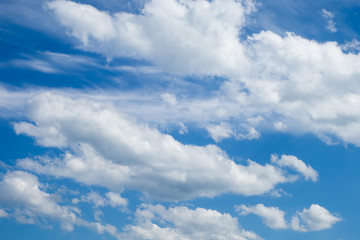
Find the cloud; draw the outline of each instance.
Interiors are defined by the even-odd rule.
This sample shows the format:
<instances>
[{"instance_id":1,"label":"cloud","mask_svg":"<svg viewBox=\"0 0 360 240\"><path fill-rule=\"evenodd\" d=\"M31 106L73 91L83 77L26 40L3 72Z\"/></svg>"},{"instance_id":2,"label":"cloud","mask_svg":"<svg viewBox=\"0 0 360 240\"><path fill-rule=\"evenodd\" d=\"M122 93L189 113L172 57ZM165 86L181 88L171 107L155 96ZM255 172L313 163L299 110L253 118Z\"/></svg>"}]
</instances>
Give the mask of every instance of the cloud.
<instances>
[{"instance_id":1,"label":"cloud","mask_svg":"<svg viewBox=\"0 0 360 240\"><path fill-rule=\"evenodd\" d=\"M330 32L335 33L333 32L337 32L336 24L334 20L334 16L335 17L333 13L326 10L327 9L322 9L322 12L321 12L324 19L327 20L327 28Z\"/></svg>"},{"instance_id":2,"label":"cloud","mask_svg":"<svg viewBox=\"0 0 360 240\"><path fill-rule=\"evenodd\" d=\"M231 137L234 134L232 130L231 129L230 125L223 122L222 122L218 125L210 125L206 127L207 130L215 142L220 142L222 139Z\"/></svg>"},{"instance_id":3,"label":"cloud","mask_svg":"<svg viewBox=\"0 0 360 240\"><path fill-rule=\"evenodd\" d=\"M0 195L0 204L6 206L16 208L15 217L19 222L36 223L36 217L41 216L49 217L51 218L60 220L62 224L63 229L71 231L76 221L76 217L75 212L78 210L68 207L60 206L53 200L51 195L40 190L40 185L37 179L34 175L21 171L17 171L13 172L9 172L5 175L0 183L0 192L5 193Z\"/></svg>"},{"instance_id":4,"label":"cloud","mask_svg":"<svg viewBox=\"0 0 360 240\"><path fill-rule=\"evenodd\" d=\"M201 208L197 208L193 210L183 206L170 208L167 209L161 205L150 205L144 204L135 212L137 225L129 225L125 228L124 239L150 239L156 240L165 239L189 239L210 240L231 239L248 240L246 239L260 240L261 238L253 232L246 231L240 228L238 224L237 219L232 217L228 214L223 214L216 211Z\"/></svg>"},{"instance_id":5,"label":"cloud","mask_svg":"<svg viewBox=\"0 0 360 240\"><path fill-rule=\"evenodd\" d=\"M231 110L237 113L237 117L261 116L264 120L261 128L274 129L292 133L304 133L311 132L317 135L335 136L346 142L358 145L360 142L357 119L360 114L357 107L360 97L360 93L354 90L358 84L356 80L359 75L360 57L356 55L343 53L341 47L334 42L328 42L321 44L315 41L308 40L290 33L283 37L268 31L253 35L249 39L251 43L249 49L254 60L251 71L251 75L241 81L233 79L223 85L223 94L231 98L227 101L230 106L231 102L237 102L237 108Z\"/></svg>"},{"instance_id":6,"label":"cloud","mask_svg":"<svg viewBox=\"0 0 360 240\"><path fill-rule=\"evenodd\" d=\"M241 215L255 214L261 217L266 225L271 228L274 229L287 229L288 225L285 219L285 214L283 211L276 207L267 207L262 204L258 204L258 205L248 207L244 205L235 206L236 211Z\"/></svg>"},{"instance_id":7,"label":"cloud","mask_svg":"<svg viewBox=\"0 0 360 240\"><path fill-rule=\"evenodd\" d=\"M59 70L47 62L39 59L17 59L11 61L11 64L17 67L26 68L27 68L45 73L50 73L54 74L59 73Z\"/></svg>"},{"instance_id":8,"label":"cloud","mask_svg":"<svg viewBox=\"0 0 360 240\"><path fill-rule=\"evenodd\" d=\"M340 218L333 215L327 210L319 205L315 204L312 204L309 209L303 209L303 211L299 212L292 218L291 222L291 226L293 230L304 232L313 231L317 231L327 229L332 227L332 225L342 220Z\"/></svg>"},{"instance_id":9,"label":"cloud","mask_svg":"<svg viewBox=\"0 0 360 240\"><path fill-rule=\"evenodd\" d=\"M307 165L301 160L296 157L297 156L287 155L282 155L280 159L277 155L271 155L271 162L281 167L288 167L300 173L304 176L306 180L317 181L318 179L318 173L311 166Z\"/></svg>"},{"instance_id":10,"label":"cloud","mask_svg":"<svg viewBox=\"0 0 360 240\"><path fill-rule=\"evenodd\" d=\"M9 64L20 68L30 69L41 72L51 74L68 74L72 70L79 69L83 69L87 67L106 68L99 64L96 60L92 58L79 55L59 53L55 52L46 51L44 52L37 52L31 55L24 55L22 59L14 59L9 62Z\"/></svg>"},{"instance_id":11,"label":"cloud","mask_svg":"<svg viewBox=\"0 0 360 240\"><path fill-rule=\"evenodd\" d=\"M53 1L48 4L54 15L74 35L80 40L85 50L103 54L108 57L126 56L137 59L144 59L161 68L166 72L188 75L193 73L205 75L216 75L228 78L220 87L216 93L201 98L177 99L175 108L163 110L157 106L148 106L157 112L156 117L160 115L163 122L169 121L186 123L195 122L206 127L219 125L223 122L232 122L230 129L234 132L242 132L247 128L257 132L274 130L292 133L313 133L330 143L336 141L329 138L338 138L347 143L360 144L358 119L360 114L357 106L360 98L358 79L360 75L360 56L350 53L344 53L341 46L334 42L321 43L303 38L292 33L281 36L269 31L246 36L241 29L247 24L246 17L249 12L245 9L250 4L233 1L167 1L167 5L155 0L147 2L139 15L122 12L113 15L103 12L89 5L79 4L69 1ZM323 15L331 21L333 14L324 9ZM249 120L259 117L263 118L260 125ZM224 131L225 137L229 136L230 132ZM150 114L149 118L155 118L155 114ZM150 26L158 26L156 31Z\"/></svg>"},{"instance_id":12,"label":"cloud","mask_svg":"<svg viewBox=\"0 0 360 240\"><path fill-rule=\"evenodd\" d=\"M285 218L285 213L277 207L267 207L262 204L258 204L254 206L239 205L235 207L236 211L241 215L255 214L262 218L264 222L264 224L273 229L285 229L290 228L295 231L305 232L312 231L318 231L330 228L341 219L333 215L327 210L319 205L315 204L312 204L309 209L303 209L303 211L297 213L292 217L291 224L288 224Z\"/></svg>"},{"instance_id":13,"label":"cloud","mask_svg":"<svg viewBox=\"0 0 360 240\"><path fill-rule=\"evenodd\" d=\"M3 218L8 216L8 213L5 211L1 209L0 210L0 218Z\"/></svg>"},{"instance_id":14,"label":"cloud","mask_svg":"<svg viewBox=\"0 0 360 240\"><path fill-rule=\"evenodd\" d=\"M342 45L342 49L347 52L358 53L359 53L360 49L360 42L356 39L354 39L350 42L346 42Z\"/></svg>"},{"instance_id":15,"label":"cloud","mask_svg":"<svg viewBox=\"0 0 360 240\"><path fill-rule=\"evenodd\" d=\"M161 95L161 97L165 103L170 105L171 106L175 106L177 102L176 97L175 95L169 93L165 93Z\"/></svg>"},{"instance_id":16,"label":"cloud","mask_svg":"<svg viewBox=\"0 0 360 240\"><path fill-rule=\"evenodd\" d=\"M140 14L121 12L114 14L99 10L89 5L76 3L69 1L52 1L47 4L50 11L79 41L84 50L101 53L110 59L119 56L147 60L152 68L157 66L159 71L189 75L193 73L205 75L218 75L226 79L215 92L209 92L198 83L195 87L207 93L199 96L182 94L190 91L184 87L171 93L176 99L176 104L170 108L159 103L159 94L143 97L144 92L134 93L141 100L123 99L121 103L123 110L148 123L167 125L182 123L186 125L192 124L199 127L210 128L226 123L234 134L224 131L225 137L231 136L241 140L258 137L261 133L276 131L299 134L312 133L327 143L342 142L360 145L360 127L357 120L360 116L358 105L360 96L358 79L360 75L360 56L353 53L344 53L346 47L333 42L320 43L291 33L281 36L267 30L248 36L241 28L247 24L248 8L252 2L222 1L172 1L163 4L159 1L147 1ZM325 10L324 14L330 18L333 14ZM155 31L151 26L160 26ZM249 130L255 134L246 135ZM251 121L262 118L261 122ZM218 139L215 133L214 138L220 141L222 137Z\"/></svg>"},{"instance_id":17,"label":"cloud","mask_svg":"<svg viewBox=\"0 0 360 240\"><path fill-rule=\"evenodd\" d=\"M0 182L0 192L5 194L0 194L0 206L9 209L8 213L1 209L1 217L10 217L14 218L19 222L25 224L48 224L47 219L59 221L63 230L68 231L73 231L74 225L79 226L84 226L94 230L101 234L108 233L116 237L118 233L115 227L109 224L104 225L98 222L89 222L79 217L80 210L77 208L69 206L60 206L55 200L55 196L42 190L43 186L39 182L35 175L22 171L14 171L12 172L7 172L2 178Z\"/></svg>"},{"instance_id":18,"label":"cloud","mask_svg":"<svg viewBox=\"0 0 360 240\"><path fill-rule=\"evenodd\" d=\"M95 207L103 207L107 206L116 207L123 207L127 206L128 202L128 200L122 197L121 196L120 194L112 192L108 192L104 195L107 197L102 197L102 196L95 192L91 192L91 193L81 197L81 199L73 199L73 202L77 203L80 202L86 202L94 204Z\"/></svg>"},{"instance_id":19,"label":"cloud","mask_svg":"<svg viewBox=\"0 0 360 240\"><path fill-rule=\"evenodd\" d=\"M28 119L33 123L25 122L14 123L14 128L17 134L25 134L35 138L37 143L46 147L56 147L64 150L64 155L58 158L50 159L43 157L36 159L24 159L19 161L18 165L25 169L31 170L39 173L72 178L80 182L92 185L102 185L116 192L120 192L125 188L141 191L154 198L165 200L180 200L203 196L211 197L227 192L249 196L263 194L271 190L278 184L294 181L293 177L289 176L282 169L269 164L261 165L253 161L249 160L247 165L237 164L228 157L225 152L215 145L200 146L183 144L177 141L172 137L146 125L138 123L132 118L121 113L113 106L84 99L75 100L61 95L48 92L37 96L31 99L28 106Z\"/></svg>"},{"instance_id":20,"label":"cloud","mask_svg":"<svg viewBox=\"0 0 360 240\"><path fill-rule=\"evenodd\" d=\"M245 16L254 10L254 3L250 1L235 1L229 0L221 1L217 0L209 2L204 0L194 1L187 0L183 1L170 0L165 3L159 0L147 1L139 15L125 12L120 12L113 14L99 10L90 5L58 0L47 3L48 8L53 12L56 19L69 30L69 34L80 40L81 47L89 51L96 52L104 55L108 58L119 57L129 57L147 60L154 63L169 72L179 74L221 74L235 68L246 67L246 62L242 46L239 42L238 35L239 30L245 23Z\"/></svg>"}]
</instances>

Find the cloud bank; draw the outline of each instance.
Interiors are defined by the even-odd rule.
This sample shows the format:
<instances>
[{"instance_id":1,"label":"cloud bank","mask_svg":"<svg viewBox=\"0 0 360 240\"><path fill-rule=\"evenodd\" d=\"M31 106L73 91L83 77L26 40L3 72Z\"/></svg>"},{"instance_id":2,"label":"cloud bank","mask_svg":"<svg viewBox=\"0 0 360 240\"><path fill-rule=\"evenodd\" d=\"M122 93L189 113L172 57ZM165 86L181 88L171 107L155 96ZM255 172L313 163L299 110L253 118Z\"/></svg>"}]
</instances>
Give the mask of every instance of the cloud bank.
<instances>
[{"instance_id":1,"label":"cloud bank","mask_svg":"<svg viewBox=\"0 0 360 240\"><path fill-rule=\"evenodd\" d=\"M360 97L358 78L360 74L360 57L356 54L343 52L341 47L335 42L320 43L291 33L281 36L270 31L264 31L251 35L246 35L243 30L249 16L255 9L255 4L250 1L169 1L154 1L146 2L140 14L121 12L114 14L99 10L90 5L66 1L53 1L46 4L57 20L77 39L84 50L100 53L110 59L116 57L129 57L148 61L150 65L156 65L162 68L165 72L183 75L212 75L223 76L229 79L220 86L215 96L210 96L200 99L177 99L171 110L165 112L155 106L151 106L164 120L173 121L169 116L177 116L179 122L205 122L210 134L217 141L230 136L235 136L237 131L250 140L254 135L246 135L250 128L253 132L270 131L278 131L294 133L313 133L328 143L334 143L339 139L346 143L360 144L359 124L357 120L360 116L358 104ZM239 129L227 128L219 134L217 127L220 123L232 125ZM327 18L333 16L328 12L322 11ZM263 121L253 122L254 117Z\"/></svg>"},{"instance_id":2,"label":"cloud bank","mask_svg":"<svg viewBox=\"0 0 360 240\"><path fill-rule=\"evenodd\" d=\"M177 141L172 137L146 125L137 122L132 118L121 113L111 105L99 103L84 99L74 99L49 92L36 96L30 100L28 106L28 117L30 122L21 122L13 124L17 134L25 134L35 138L38 144L45 147L56 147L63 150L64 154L56 159L50 159L40 156L36 159L25 159L17 161L19 167L39 173L62 177L67 177L86 184L104 186L114 191L120 192L126 188L140 191L153 198L167 200L181 200L204 196L211 197L228 192L249 196L263 194L273 189L279 184L294 181L294 177L281 168L269 164L261 165L249 159L247 165L236 164L225 152L215 145L200 146L183 144ZM300 164L305 164L300 160L296 161Z\"/></svg>"}]
</instances>

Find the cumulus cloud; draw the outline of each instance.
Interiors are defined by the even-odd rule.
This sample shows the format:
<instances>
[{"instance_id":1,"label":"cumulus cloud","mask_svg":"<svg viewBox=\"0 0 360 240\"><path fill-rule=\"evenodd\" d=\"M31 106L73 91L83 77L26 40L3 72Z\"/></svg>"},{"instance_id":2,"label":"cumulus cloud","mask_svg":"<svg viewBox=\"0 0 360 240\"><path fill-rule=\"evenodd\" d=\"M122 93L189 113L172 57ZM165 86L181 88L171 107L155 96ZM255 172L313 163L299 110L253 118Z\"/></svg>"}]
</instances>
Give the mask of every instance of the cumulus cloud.
<instances>
[{"instance_id":1,"label":"cumulus cloud","mask_svg":"<svg viewBox=\"0 0 360 240\"><path fill-rule=\"evenodd\" d=\"M98 222L89 222L79 217L80 210L77 208L69 206L62 206L57 203L54 196L42 190L43 186L35 175L22 171L14 171L5 173L0 182L0 192L4 194L0 194L0 206L9 209L8 213L3 210L0 211L1 217L10 217L15 218L18 222L26 224L45 224L47 219L58 221L61 223L61 227L66 231L72 231L75 225L87 227L96 231L101 234L108 233L116 237L117 237L117 229L113 226L109 224L104 225Z\"/></svg>"},{"instance_id":2,"label":"cumulus cloud","mask_svg":"<svg viewBox=\"0 0 360 240\"><path fill-rule=\"evenodd\" d=\"M162 67L168 72L180 74L198 73L203 74L218 74L246 65L242 46L239 42L238 37L239 30L245 23L245 16L254 10L254 3L250 1L235 1L229 0L221 1L217 0L209 2L204 0L196 1L186 0L182 1L170 0L165 2L160 0L147 1L140 15L123 12L112 14L97 9L90 5L58 0L50 2L47 5L61 24L68 28L70 34L80 40L81 45L84 49L102 54L109 58L123 56L148 60Z\"/></svg>"},{"instance_id":3,"label":"cumulus cloud","mask_svg":"<svg viewBox=\"0 0 360 240\"><path fill-rule=\"evenodd\" d=\"M48 217L60 220L64 229L71 231L76 221L76 214L77 209L73 209L59 205L53 200L51 195L40 190L40 184L34 175L21 171L17 171L13 172L9 172L5 175L0 183L0 192L5 193L0 195L0 204L4 206L12 207L16 209L15 218L21 222L31 223L35 223L37 217L42 216Z\"/></svg>"},{"instance_id":4,"label":"cumulus cloud","mask_svg":"<svg viewBox=\"0 0 360 240\"><path fill-rule=\"evenodd\" d=\"M291 226L293 230L304 232L313 231L317 231L330 228L332 227L332 225L342 220L340 219L342 218L337 217L332 214L326 209L321 206L316 204L312 204L309 209L303 209L303 211L299 212L292 218L291 222Z\"/></svg>"},{"instance_id":5,"label":"cumulus cloud","mask_svg":"<svg viewBox=\"0 0 360 240\"><path fill-rule=\"evenodd\" d=\"M206 127L207 130L216 143L217 142L218 142L225 138L228 138L234 134L229 124L223 123L223 122L218 125L210 125Z\"/></svg>"},{"instance_id":6,"label":"cumulus cloud","mask_svg":"<svg viewBox=\"0 0 360 240\"><path fill-rule=\"evenodd\" d=\"M264 224L273 229L285 229L290 228L295 231L305 232L312 231L318 231L330 228L336 223L342 219L337 217L332 214L326 209L317 204L312 204L309 209L303 209L303 211L297 213L292 217L290 225L285 219L285 213L277 207L268 207L261 204L257 204L259 205L251 206L241 205L235 206L236 211L241 215L255 214L262 218L264 222Z\"/></svg>"},{"instance_id":7,"label":"cumulus cloud","mask_svg":"<svg viewBox=\"0 0 360 240\"><path fill-rule=\"evenodd\" d=\"M216 133L214 126L219 126L223 121L231 120L232 124L230 128L233 132L244 132L244 129L251 129L255 132L274 130L293 133L313 133L329 143L336 142L330 138L335 137L347 143L360 144L358 119L360 115L358 106L360 97L358 78L360 74L360 56L352 53L344 53L341 46L334 42L319 43L291 33L281 36L269 31L265 31L240 38L237 36L244 34L241 30L246 23L246 18L251 1L169 1L164 4L161 0L147 1L140 15L121 12L112 15L85 4L80 4L69 1L52 1L47 4L56 18L79 40L85 50L98 52L108 57L126 56L138 59L144 59L162 68L167 72L187 75L192 73L224 76L228 78L220 87L215 96L199 98L177 99L176 106L165 110L153 103L147 103L148 110L144 110L143 117L150 112L153 118L160 116L163 122L199 122ZM226 131L221 134L212 134L218 142L222 138L235 135ZM330 22L334 17L332 13L324 9L322 13ZM251 122L253 118L263 118L262 124ZM155 31L152 26L158 26Z\"/></svg>"},{"instance_id":8,"label":"cumulus cloud","mask_svg":"<svg viewBox=\"0 0 360 240\"><path fill-rule=\"evenodd\" d=\"M151 240L168 239L188 239L211 240L230 239L245 240L249 239L258 240L262 239L257 234L241 229L238 224L237 219L232 217L228 214L223 214L213 210L204 209L202 208L190 209L186 207L180 207L166 208L161 205L147 205L145 204L136 211L136 225L129 225L125 228L124 239L147 239Z\"/></svg>"},{"instance_id":9,"label":"cumulus cloud","mask_svg":"<svg viewBox=\"0 0 360 240\"><path fill-rule=\"evenodd\" d=\"M260 204L253 206L249 206L243 205L235 206L236 211L241 215L255 214L261 217L266 225L271 228L274 229L284 229L288 228L288 225L285 219L285 212L284 212L277 207L267 207L262 204Z\"/></svg>"},{"instance_id":10,"label":"cumulus cloud","mask_svg":"<svg viewBox=\"0 0 360 240\"><path fill-rule=\"evenodd\" d=\"M297 156L287 155L282 155L280 159L279 159L278 155L271 155L271 162L278 165L279 166L284 167L288 167L300 173L304 176L306 180L317 181L318 179L318 173L311 166L307 165L301 160L296 157Z\"/></svg>"},{"instance_id":11,"label":"cumulus cloud","mask_svg":"<svg viewBox=\"0 0 360 240\"><path fill-rule=\"evenodd\" d=\"M72 178L83 183L101 185L117 192L121 191L125 188L139 190L152 197L165 200L180 200L203 196L211 197L226 192L247 195L257 195L265 193L271 190L278 184L295 180L283 170L270 164L261 165L253 161L249 160L247 165L237 164L228 157L225 152L215 145L200 146L183 144L177 141L172 137L146 125L138 123L131 118L119 112L113 106L98 103L84 99L75 100L61 95L48 92L31 99L28 108L28 118L33 123L25 122L14 123L14 128L17 134L25 134L35 138L38 144L48 147L57 147L64 150L64 155L54 159L43 157L36 159L24 159L19 161L18 165L25 169L40 173ZM70 146L71 151L67 150Z\"/></svg>"},{"instance_id":12,"label":"cumulus cloud","mask_svg":"<svg viewBox=\"0 0 360 240\"><path fill-rule=\"evenodd\" d=\"M237 117L261 116L265 121L261 123L263 128L272 129L294 133L304 133L311 132L320 136L335 136L346 142L358 145L360 142L357 119L360 114L357 107L360 99L360 93L356 90L359 83L355 80L359 77L360 55L350 54L345 54L336 42L328 42L321 44L290 33L283 37L269 31L264 31L250 37L249 51L254 60L252 67L251 75L241 80L233 79L223 85L224 95L229 96L228 105L232 106L231 102L235 101L238 105Z\"/></svg>"}]
</instances>

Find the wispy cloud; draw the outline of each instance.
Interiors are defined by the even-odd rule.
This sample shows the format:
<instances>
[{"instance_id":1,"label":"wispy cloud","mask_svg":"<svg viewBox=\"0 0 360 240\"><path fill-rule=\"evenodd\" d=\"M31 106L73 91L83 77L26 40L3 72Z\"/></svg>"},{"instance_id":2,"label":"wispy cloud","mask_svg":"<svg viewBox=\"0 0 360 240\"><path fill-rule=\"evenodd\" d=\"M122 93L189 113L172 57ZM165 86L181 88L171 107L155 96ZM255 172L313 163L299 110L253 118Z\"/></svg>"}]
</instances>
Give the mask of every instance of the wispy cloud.
<instances>
[{"instance_id":1,"label":"wispy cloud","mask_svg":"<svg viewBox=\"0 0 360 240\"><path fill-rule=\"evenodd\" d=\"M54 74L68 74L70 70L76 70L87 68L89 67L104 68L104 66L100 65L96 59L84 56L60 53L47 51L43 52L36 52L31 55L23 55L24 58L11 60L8 64L21 68L26 68L45 73Z\"/></svg>"},{"instance_id":2,"label":"wispy cloud","mask_svg":"<svg viewBox=\"0 0 360 240\"><path fill-rule=\"evenodd\" d=\"M327 22L327 28L330 32L335 33L333 32L337 32L336 24L334 20L335 14L331 12L326 10L327 9L322 9L322 13L321 11L323 17Z\"/></svg>"}]
</instances>

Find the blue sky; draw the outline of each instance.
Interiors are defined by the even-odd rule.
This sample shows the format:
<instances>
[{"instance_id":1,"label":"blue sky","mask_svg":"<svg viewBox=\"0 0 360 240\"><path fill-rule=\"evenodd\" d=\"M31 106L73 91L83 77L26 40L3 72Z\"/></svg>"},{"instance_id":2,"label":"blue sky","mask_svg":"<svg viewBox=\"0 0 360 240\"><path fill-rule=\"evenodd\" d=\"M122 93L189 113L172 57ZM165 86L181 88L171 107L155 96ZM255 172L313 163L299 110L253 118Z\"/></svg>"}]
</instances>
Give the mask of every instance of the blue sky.
<instances>
[{"instance_id":1,"label":"blue sky","mask_svg":"<svg viewBox=\"0 0 360 240\"><path fill-rule=\"evenodd\" d=\"M360 193L358 186L360 165L360 60L359 23L360 3L352 0L314 1L194 0L124 0L44 1L5 0L0 3L0 228L2 239L190 239L209 240L232 239L313 239L356 240L360 234L358 226Z\"/></svg>"}]
</instances>

